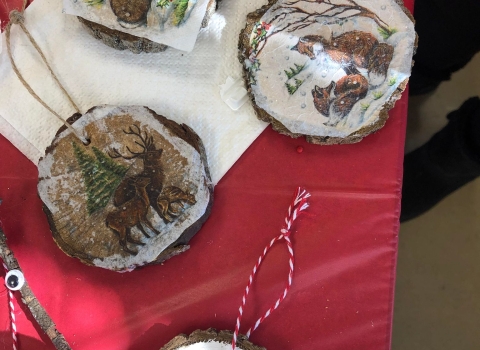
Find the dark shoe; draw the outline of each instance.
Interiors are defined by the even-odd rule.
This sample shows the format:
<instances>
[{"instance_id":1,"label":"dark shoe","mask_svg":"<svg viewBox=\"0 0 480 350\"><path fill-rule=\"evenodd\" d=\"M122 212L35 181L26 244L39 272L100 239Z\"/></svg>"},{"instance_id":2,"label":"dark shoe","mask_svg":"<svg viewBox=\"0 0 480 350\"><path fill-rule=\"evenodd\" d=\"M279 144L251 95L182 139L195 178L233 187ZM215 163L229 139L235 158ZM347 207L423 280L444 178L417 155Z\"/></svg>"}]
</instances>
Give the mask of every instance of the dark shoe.
<instances>
[{"instance_id":1,"label":"dark shoe","mask_svg":"<svg viewBox=\"0 0 480 350\"><path fill-rule=\"evenodd\" d=\"M402 209L400 221L404 222L412 219L427 211L451 193L474 179L480 175L480 100L477 96L466 101L459 110L450 113L447 117L449 121L446 127L433 136L427 143L416 150L406 155L404 162L404 174L402 194Z\"/></svg>"}]
</instances>

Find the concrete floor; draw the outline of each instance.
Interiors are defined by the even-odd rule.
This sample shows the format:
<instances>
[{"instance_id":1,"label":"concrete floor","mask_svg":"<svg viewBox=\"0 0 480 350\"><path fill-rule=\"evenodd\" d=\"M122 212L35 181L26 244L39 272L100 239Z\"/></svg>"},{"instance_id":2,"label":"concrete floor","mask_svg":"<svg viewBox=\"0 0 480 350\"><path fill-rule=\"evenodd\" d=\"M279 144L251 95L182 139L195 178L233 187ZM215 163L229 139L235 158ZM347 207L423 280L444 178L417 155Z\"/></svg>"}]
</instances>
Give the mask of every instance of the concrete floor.
<instances>
[{"instance_id":1,"label":"concrete floor","mask_svg":"<svg viewBox=\"0 0 480 350\"><path fill-rule=\"evenodd\" d=\"M467 350L480 349L480 179L477 179L449 196L426 214L401 226L396 291L392 350ZM480 94L480 55L477 55L467 67L455 74L452 80L442 84L435 93L410 99L410 106L406 148L407 152L416 148L426 141L447 123L445 116L448 112L456 109L469 97Z\"/></svg>"}]
</instances>

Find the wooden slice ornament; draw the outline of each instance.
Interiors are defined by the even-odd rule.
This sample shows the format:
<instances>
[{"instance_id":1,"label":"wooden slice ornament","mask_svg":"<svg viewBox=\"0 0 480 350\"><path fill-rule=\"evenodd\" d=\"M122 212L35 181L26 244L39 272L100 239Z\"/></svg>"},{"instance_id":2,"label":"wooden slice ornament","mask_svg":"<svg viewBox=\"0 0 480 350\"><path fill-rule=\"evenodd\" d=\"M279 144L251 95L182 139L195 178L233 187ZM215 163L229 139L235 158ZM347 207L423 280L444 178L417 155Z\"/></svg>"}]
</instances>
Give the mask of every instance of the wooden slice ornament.
<instances>
[{"instance_id":1,"label":"wooden slice ornament","mask_svg":"<svg viewBox=\"0 0 480 350\"><path fill-rule=\"evenodd\" d=\"M177 123L164 117L145 107L135 106L122 107L105 105L92 108L83 115L56 75L40 47L24 24L25 19L23 15L27 1L23 1L22 12L14 10L10 13L10 22L6 28L7 51L13 71L29 93L34 98L64 125L57 133L38 165L39 175L38 191L55 240L61 249L70 256L78 258L86 264L117 271L129 271L141 266L160 263L187 250L189 241L207 219L210 213L213 201L213 189L205 151L200 137L186 125ZM11 48L11 27L17 24L40 56L63 94L77 112L67 122L36 93L25 79L16 65Z\"/></svg>"},{"instance_id":2,"label":"wooden slice ornament","mask_svg":"<svg viewBox=\"0 0 480 350\"><path fill-rule=\"evenodd\" d=\"M233 333L229 331L224 331L218 332L214 329L209 329L205 331L197 330L188 336L183 334L176 337L159 350L232 350L232 341ZM240 350L267 350L263 347L257 346L250 342L246 337L243 336L238 339L235 349Z\"/></svg>"},{"instance_id":3,"label":"wooden slice ornament","mask_svg":"<svg viewBox=\"0 0 480 350\"><path fill-rule=\"evenodd\" d=\"M204 147L198 135L186 125L180 125L145 107L98 106L91 109L83 115L76 114L69 120L78 135L88 135L88 145L84 145L72 131L62 127L38 164L39 174L38 191L50 224L54 239L63 251L87 264L117 271L128 271L140 266L160 263L188 249L188 242L208 218L213 201L213 190Z\"/></svg>"},{"instance_id":4,"label":"wooden slice ornament","mask_svg":"<svg viewBox=\"0 0 480 350\"><path fill-rule=\"evenodd\" d=\"M153 53L165 51L168 47L157 40L152 40L148 38L156 38L157 34L169 29L182 27L188 22L190 16L204 1L208 1L205 14L201 23L201 28L207 27L211 17L216 11L218 0L112 0L108 1L102 0L63 0L69 13L78 15L79 20L91 35L105 44L118 50L123 50L127 49L135 53Z\"/></svg>"},{"instance_id":5,"label":"wooden slice ornament","mask_svg":"<svg viewBox=\"0 0 480 350\"><path fill-rule=\"evenodd\" d=\"M307 141L318 144L354 143L383 126L388 118L388 112L404 91L411 71L412 57L416 47L416 34L414 30L413 18L400 0L270 0L267 5L248 15L246 28L240 34L240 60L244 66L244 73L249 92L259 119L271 123L276 131L294 137L306 136Z\"/></svg>"}]
</instances>

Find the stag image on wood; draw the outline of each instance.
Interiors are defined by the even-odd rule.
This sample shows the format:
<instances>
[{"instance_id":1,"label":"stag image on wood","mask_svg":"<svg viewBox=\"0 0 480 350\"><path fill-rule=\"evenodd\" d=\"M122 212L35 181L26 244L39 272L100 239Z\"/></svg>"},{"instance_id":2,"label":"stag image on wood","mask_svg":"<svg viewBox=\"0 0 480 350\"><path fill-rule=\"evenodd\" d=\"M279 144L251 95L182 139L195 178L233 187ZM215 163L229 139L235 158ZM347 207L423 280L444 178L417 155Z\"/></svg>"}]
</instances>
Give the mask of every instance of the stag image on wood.
<instances>
[{"instance_id":1,"label":"stag image on wood","mask_svg":"<svg viewBox=\"0 0 480 350\"><path fill-rule=\"evenodd\" d=\"M209 216L213 201L213 190L205 152L200 137L185 124L178 124L144 107L132 106L122 107L106 105L92 108L84 116L75 115L69 120L78 132L88 136L90 143L85 146L69 129L61 128L39 164L39 178L38 191L56 243L68 255L78 258L84 263L116 271L129 271L139 266L160 263L189 249L188 242L200 229Z\"/></svg>"},{"instance_id":2,"label":"stag image on wood","mask_svg":"<svg viewBox=\"0 0 480 350\"><path fill-rule=\"evenodd\" d=\"M123 203L116 209L109 213L106 218L106 225L114 231L119 237L119 241L122 248L127 252L135 255L138 253L127 246L127 242L128 242L138 245L144 245L146 244L131 237L131 228L136 227L143 233L145 237L150 238L150 236L145 231L142 224L146 226L151 230L157 234L161 233L154 228L147 218L148 211L150 206L150 202L146 190L146 186L151 182L150 178L142 177L137 177L132 179L135 189L135 193L134 197Z\"/></svg>"},{"instance_id":3,"label":"stag image on wood","mask_svg":"<svg viewBox=\"0 0 480 350\"><path fill-rule=\"evenodd\" d=\"M411 15L400 0L270 0L267 5L248 15L247 24L240 36L240 60L244 66L244 74L258 119L271 123L275 130L293 137L306 136L307 141L320 144L353 143L382 127L388 117L388 111L400 97L407 84L411 69L413 52L416 44L416 37Z\"/></svg>"},{"instance_id":4,"label":"stag image on wood","mask_svg":"<svg viewBox=\"0 0 480 350\"><path fill-rule=\"evenodd\" d=\"M176 187L168 187L162 193L165 177L162 167L162 162L161 158L163 150L155 148L153 137L146 133L142 133L138 125L134 125L127 130L124 130L124 134L136 136L139 140L134 143L143 149L138 152L132 151L128 146L126 147L130 155L123 155L115 148L109 155L113 158L121 158L129 160L139 158L143 160L143 170L137 177L145 177L150 179L150 183L147 185L146 190L150 204L154 209L166 223L171 222L182 213L185 208L182 202L192 206L196 203L194 195L187 193ZM136 188L134 182L136 178L127 177L123 180L116 189L114 197L114 202L115 206L119 207L134 197ZM175 210L172 208L176 206L181 206Z\"/></svg>"}]
</instances>

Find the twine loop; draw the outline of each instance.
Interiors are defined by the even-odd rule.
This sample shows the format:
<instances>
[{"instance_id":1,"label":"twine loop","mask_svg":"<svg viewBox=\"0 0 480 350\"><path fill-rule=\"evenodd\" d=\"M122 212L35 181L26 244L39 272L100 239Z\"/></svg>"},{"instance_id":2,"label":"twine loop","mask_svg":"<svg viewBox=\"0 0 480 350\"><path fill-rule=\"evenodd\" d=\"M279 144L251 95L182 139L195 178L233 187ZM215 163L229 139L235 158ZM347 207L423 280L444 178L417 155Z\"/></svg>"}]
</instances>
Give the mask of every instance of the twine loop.
<instances>
[{"instance_id":1,"label":"twine loop","mask_svg":"<svg viewBox=\"0 0 480 350\"><path fill-rule=\"evenodd\" d=\"M17 24L24 23L25 17L24 19L23 13L15 9L16 10L12 10L9 15L10 22L13 24Z\"/></svg>"},{"instance_id":2,"label":"twine loop","mask_svg":"<svg viewBox=\"0 0 480 350\"><path fill-rule=\"evenodd\" d=\"M256 330L261 323L275 310L277 309L281 302L285 299L293 281L294 263L294 253L292 243L290 239L292 225L299 215L303 211L309 207L307 200L310 196L309 192L299 187L295 193L295 196L288 210L285 220L285 226L280 230L281 234L274 238L265 248L254 267L249 279L243 295L241 306L239 308L238 315L232 341L232 350L235 350L238 335L240 331L240 325L249 292L254 281L254 277L258 271L265 257L268 252L276 242L283 240L286 242L289 253L289 273L286 286L283 292L272 307L261 317L254 324L246 333L246 337L249 338L252 332Z\"/></svg>"},{"instance_id":3,"label":"twine loop","mask_svg":"<svg viewBox=\"0 0 480 350\"><path fill-rule=\"evenodd\" d=\"M10 21L6 28L6 33L7 51L13 70L17 77L33 98L34 98L45 108L61 121L66 126L68 130L86 145L88 144L88 137L81 135L64 119L56 112L40 97L36 93L23 76L17 66L11 51L11 42L10 44L11 29L12 25L16 24L20 27L42 59L55 82L56 82L63 94L69 101L76 111L76 112L81 114L79 107L78 107L59 80L47 60L43 52L24 24L25 19L24 15L24 11L27 4L27 0L24 0L23 4L22 11L12 10L9 15Z\"/></svg>"}]
</instances>

